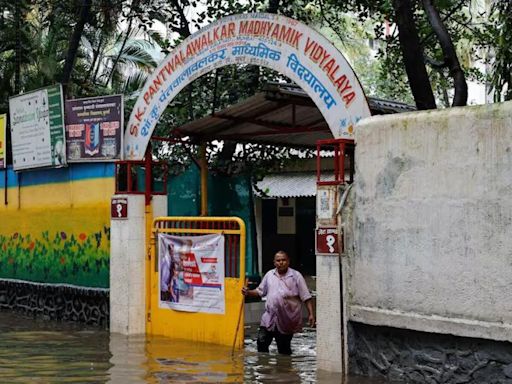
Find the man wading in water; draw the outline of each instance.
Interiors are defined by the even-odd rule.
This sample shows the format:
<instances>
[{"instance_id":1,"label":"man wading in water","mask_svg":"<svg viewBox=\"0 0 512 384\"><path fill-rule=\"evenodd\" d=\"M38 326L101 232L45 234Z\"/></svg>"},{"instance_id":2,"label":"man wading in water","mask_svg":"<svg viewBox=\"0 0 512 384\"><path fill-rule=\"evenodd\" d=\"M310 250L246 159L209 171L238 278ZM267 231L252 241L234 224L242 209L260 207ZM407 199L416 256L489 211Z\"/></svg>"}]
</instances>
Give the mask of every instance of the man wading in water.
<instances>
[{"instance_id":1,"label":"man wading in water","mask_svg":"<svg viewBox=\"0 0 512 384\"><path fill-rule=\"evenodd\" d=\"M291 355L291 341L293 334L302 330L302 303L304 302L308 311L308 323L312 328L315 324L311 296L303 276L297 271L289 267L290 261L286 252L278 251L274 257L274 263L275 269L268 271L258 287L252 291L243 286L242 291L243 296L258 297L267 297L265 311L261 319L257 342L258 352L269 352L269 346L275 337L279 353Z\"/></svg>"}]
</instances>

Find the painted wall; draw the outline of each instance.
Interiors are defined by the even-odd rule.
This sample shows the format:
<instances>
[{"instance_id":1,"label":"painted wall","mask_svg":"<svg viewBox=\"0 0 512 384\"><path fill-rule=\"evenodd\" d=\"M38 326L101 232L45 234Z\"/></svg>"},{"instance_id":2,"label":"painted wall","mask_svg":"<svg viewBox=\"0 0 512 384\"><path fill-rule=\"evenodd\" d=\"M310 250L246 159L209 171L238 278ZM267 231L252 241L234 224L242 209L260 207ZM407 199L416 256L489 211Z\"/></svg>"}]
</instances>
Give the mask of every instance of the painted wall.
<instances>
[{"instance_id":1,"label":"painted wall","mask_svg":"<svg viewBox=\"0 0 512 384\"><path fill-rule=\"evenodd\" d=\"M111 163L73 164L66 168L29 171L15 174L10 167L7 172L7 205L5 201L5 170L0 170L0 195L4 203L0 205L0 278L15 279L45 283L62 283L88 287L109 287L110 217L110 199L114 192L114 165Z\"/></svg>"},{"instance_id":2,"label":"painted wall","mask_svg":"<svg viewBox=\"0 0 512 384\"><path fill-rule=\"evenodd\" d=\"M473 337L512 341L512 239L512 102L485 106L459 108L371 118L361 122L357 129L356 178L354 191L355 201L351 233L347 233L350 276L349 280L350 320L364 323Z\"/></svg>"}]
</instances>

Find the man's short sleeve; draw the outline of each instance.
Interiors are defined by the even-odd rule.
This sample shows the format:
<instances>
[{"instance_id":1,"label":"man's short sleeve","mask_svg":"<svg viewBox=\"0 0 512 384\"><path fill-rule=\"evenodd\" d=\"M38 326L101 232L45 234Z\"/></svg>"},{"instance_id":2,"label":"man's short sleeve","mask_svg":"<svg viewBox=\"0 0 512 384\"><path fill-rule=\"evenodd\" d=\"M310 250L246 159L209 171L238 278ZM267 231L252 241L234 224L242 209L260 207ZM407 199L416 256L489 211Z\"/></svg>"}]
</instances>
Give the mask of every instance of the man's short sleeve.
<instances>
[{"instance_id":1,"label":"man's short sleeve","mask_svg":"<svg viewBox=\"0 0 512 384\"><path fill-rule=\"evenodd\" d=\"M264 276L260 284L256 289L261 298L267 295L268 289L268 276L270 272L267 272Z\"/></svg>"},{"instance_id":2,"label":"man's short sleeve","mask_svg":"<svg viewBox=\"0 0 512 384\"><path fill-rule=\"evenodd\" d=\"M301 272L296 272L297 274L297 283L300 299L304 302L312 298L311 294L308 288L304 278L300 273Z\"/></svg>"}]
</instances>

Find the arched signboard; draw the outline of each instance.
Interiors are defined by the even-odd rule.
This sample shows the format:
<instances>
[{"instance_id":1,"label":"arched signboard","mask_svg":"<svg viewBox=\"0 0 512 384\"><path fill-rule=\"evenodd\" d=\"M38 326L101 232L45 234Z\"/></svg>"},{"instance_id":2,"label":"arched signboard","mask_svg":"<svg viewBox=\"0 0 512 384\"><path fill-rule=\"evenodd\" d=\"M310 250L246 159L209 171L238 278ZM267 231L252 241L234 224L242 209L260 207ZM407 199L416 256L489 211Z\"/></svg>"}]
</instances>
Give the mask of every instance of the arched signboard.
<instances>
[{"instance_id":1,"label":"arched signboard","mask_svg":"<svg viewBox=\"0 0 512 384\"><path fill-rule=\"evenodd\" d=\"M314 30L296 20L273 14L255 13L234 15L219 20L203 28L185 40L170 53L154 72L145 85L134 107L126 130L124 143L125 159L132 160L142 159L151 136L160 116L170 102L184 87L197 78L219 67L234 64L252 64L270 68L287 76L299 85L311 98L322 113L335 138L353 139L353 127L361 119L371 115L365 95L355 74L342 54L325 38Z\"/></svg>"}]
</instances>

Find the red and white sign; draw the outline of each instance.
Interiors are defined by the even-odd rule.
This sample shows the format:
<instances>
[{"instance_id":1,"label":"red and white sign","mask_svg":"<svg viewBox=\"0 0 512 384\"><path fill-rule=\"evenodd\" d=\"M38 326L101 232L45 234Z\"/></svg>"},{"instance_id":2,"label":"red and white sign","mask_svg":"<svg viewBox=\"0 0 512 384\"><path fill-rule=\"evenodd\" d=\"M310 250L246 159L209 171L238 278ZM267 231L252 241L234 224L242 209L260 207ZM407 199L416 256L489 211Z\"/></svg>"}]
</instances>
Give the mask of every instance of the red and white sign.
<instances>
[{"instance_id":1,"label":"red and white sign","mask_svg":"<svg viewBox=\"0 0 512 384\"><path fill-rule=\"evenodd\" d=\"M176 236L158 233L158 249L159 283L160 289L159 308L168 309L179 311L225 314L224 280L224 236L220 234L212 234L200 236Z\"/></svg>"},{"instance_id":2,"label":"red and white sign","mask_svg":"<svg viewBox=\"0 0 512 384\"><path fill-rule=\"evenodd\" d=\"M127 219L128 215L128 203L127 198L112 198L111 201L111 218L114 219Z\"/></svg>"},{"instance_id":3,"label":"red and white sign","mask_svg":"<svg viewBox=\"0 0 512 384\"><path fill-rule=\"evenodd\" d=\"M334 138L354 139L354 128L359 120L371 116L366 97L354 72L345 58L330 41L310 27L296 20L279 15L263 13L249 13L229 16L218 20L201 29L186 39L174 49L168 55L153 72L142 89L131 114L125 133L124 147L125 159L134 160L142 159L153 131L161 115L167 106L180 91L195 79L220 67L236 64L246 64L267 67L287 76L302 88L311 98L322 113L329 126Z\"/></svg>"},{"instance_id":4,"label":"red and white sign","mask_svg":"<svg viewBox=\"0 0 512 384\"><path fill-rule=\"evenodd\" d=\"M335 227L321 227L316 229L316 235L315 239L316 243L316 255L339 255L338 233L338 229Z\"/></svg>"}]
</instances>

